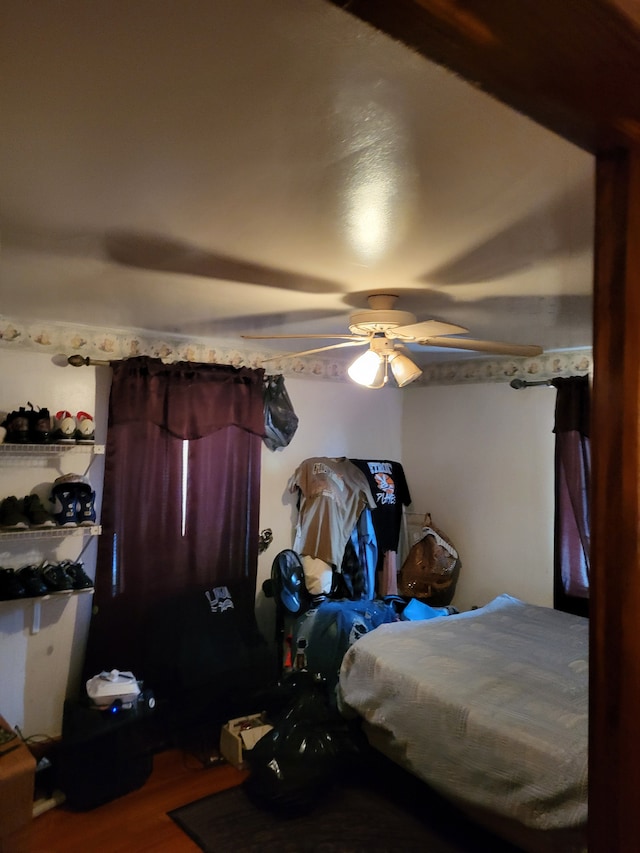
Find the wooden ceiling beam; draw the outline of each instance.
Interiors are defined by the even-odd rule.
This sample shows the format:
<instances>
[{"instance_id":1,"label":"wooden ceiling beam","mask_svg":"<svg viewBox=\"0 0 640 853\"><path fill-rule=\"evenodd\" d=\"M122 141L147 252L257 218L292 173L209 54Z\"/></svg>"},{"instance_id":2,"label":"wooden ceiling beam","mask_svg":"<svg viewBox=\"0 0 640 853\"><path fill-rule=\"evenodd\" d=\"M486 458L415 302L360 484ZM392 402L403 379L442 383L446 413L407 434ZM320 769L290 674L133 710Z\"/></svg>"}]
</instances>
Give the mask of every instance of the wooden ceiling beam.
<instances>
[{"instance_id":1,"label":"wooden ceiling beam","mask_svg":"<svg viewBox=\"0 0 640 853\"><path fill-rule=\"evenodd\" d=\"M640 10L635 0L464 0L328 0L437 63L444 66L521 113L591 153L632 142L640 143Z\"/></svg>"}]
</instances>

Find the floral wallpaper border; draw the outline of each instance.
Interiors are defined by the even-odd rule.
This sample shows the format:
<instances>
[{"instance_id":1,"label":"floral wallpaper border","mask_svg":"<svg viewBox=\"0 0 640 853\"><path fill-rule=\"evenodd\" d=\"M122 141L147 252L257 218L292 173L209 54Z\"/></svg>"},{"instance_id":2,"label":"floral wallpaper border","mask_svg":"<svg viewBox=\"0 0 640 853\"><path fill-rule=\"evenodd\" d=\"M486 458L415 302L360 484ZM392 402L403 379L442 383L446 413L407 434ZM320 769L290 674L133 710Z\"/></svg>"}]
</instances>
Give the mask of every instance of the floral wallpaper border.
<instances>
[{"instance_id":1,"label":"floral wallpaper border","mask_svg":"<svg viewBox=\"0 0 640 853\"><path fill-rule=\"evenodd\" d=\"M179 360L253 367L264 366L267 373L343 382L349 381L346 373L347 363L339 358L309 356L302 358L275 358L264 364L263 360L274 353L237 346L236 342L219 339L189 338L172 335L158 337L150 333L136 330L119 330L38 322L19 322L0 315L0 345L4 348L24 348L61 357L75 355L98 360L113 360L138 356L148 356L175 361ZM544 381L557 377L591 373L592 369L592 349L550 351L534 358L484 357L447 362L421 363L423 375L408 388L437 384L445 385L511 381L514 377L529 381Z\"/></svg>"}]
</instances>

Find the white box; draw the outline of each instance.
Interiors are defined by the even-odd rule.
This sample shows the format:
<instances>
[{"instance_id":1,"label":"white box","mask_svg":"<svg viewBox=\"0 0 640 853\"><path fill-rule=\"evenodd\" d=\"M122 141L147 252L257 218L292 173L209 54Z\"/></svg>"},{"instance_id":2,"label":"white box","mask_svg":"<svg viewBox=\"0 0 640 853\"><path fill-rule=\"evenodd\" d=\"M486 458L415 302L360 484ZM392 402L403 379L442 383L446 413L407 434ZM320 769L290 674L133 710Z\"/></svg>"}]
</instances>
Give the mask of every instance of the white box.
<instances>
[{"instance_id":1,"label":"white box","mask_svg":"<svg viewBox=\"0 0 640 853\"><path fill-rule=\"evenodd\" d=\"M245 767L246 752L254 747L260 738L270 731L273 727L264 721L263 714L255 714L230 720L221 728L220 743L220 751L223 757L230 763L240 769Z\"/></svg>"}]
</instances>

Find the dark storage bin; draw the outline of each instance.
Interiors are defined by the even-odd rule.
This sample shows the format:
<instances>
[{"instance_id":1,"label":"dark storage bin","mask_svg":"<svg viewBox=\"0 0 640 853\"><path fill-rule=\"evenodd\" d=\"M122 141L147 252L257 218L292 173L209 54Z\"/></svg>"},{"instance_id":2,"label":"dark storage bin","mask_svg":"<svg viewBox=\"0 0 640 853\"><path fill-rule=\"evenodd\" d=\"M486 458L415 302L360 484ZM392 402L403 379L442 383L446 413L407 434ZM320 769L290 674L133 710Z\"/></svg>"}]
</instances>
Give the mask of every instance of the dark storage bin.
<instances>
[{"instance_id":1,"label":"dark storage bin","mask_svg":"<svg viewBox=\"0 0 640 853\"><path fill-rule=\"evenodd\" d=\"M153 768L153 754L145 729L145 721L150 713L145 707L136 707L113 714L108 711L101 711L86 703L67 701L64 708L63 729L58 762L58 786L65 795L67 806L77 810L89 810L139 788L146 782Z\"/></svg>"}]
</instances>

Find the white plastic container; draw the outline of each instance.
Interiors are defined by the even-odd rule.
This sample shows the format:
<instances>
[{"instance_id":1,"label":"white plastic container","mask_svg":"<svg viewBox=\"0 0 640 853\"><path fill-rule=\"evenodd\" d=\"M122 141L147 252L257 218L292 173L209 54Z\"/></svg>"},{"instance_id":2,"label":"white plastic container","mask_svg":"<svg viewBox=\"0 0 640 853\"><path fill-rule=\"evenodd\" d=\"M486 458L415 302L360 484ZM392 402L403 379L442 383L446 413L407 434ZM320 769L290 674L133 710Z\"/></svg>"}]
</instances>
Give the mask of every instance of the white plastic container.
<instances>
[{"instance_id":1,"label":"white plastic container","mask_svg":"<svg viewBox=\"0 0 640 853\"><path fill-rule=\"evenodd\" d=\"M130 672L122 672L115 669L108 672L104 671L88 680L86 686L88 696L98 708L106 710L112 708L130 708L137 702L140 692L140 686L134 675Z\"/></svg>"}]
</instances>

